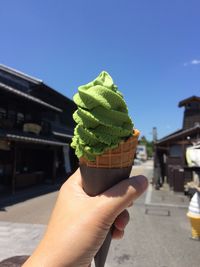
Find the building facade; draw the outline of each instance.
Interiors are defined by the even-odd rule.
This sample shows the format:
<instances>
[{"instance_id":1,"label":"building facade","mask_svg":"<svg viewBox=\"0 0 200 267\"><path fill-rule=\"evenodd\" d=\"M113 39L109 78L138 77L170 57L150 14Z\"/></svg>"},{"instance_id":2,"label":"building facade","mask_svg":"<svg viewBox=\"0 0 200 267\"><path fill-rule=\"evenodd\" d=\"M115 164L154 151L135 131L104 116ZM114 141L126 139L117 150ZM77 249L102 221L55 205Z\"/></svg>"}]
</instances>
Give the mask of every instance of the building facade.
<instances>
[{"instance_id":1,"label":"building facade","mask_svg":"<svg viewBox=\"0 0 200 267\"><path fill-rule=\"evenodd\" d=\"M72 115L76 108L73 101L59 93L38 79L32 77L3 65L0 65L0 192L7 192L11 191L12 193L21 188L27 187L46 182L54 183L70 174L77 166L77 160L70 146L71 139L73 135L74 123Z\"/></svg>"},{"instance_id":2,"label":"building facade","mask_svg":"<svg viewBox=\"0 0 200 267\"><path fill-rule=\"evenodd\" d=\"M200 167L196 166L192 167L188 165L186 158L186 149L196 144L200 143L200 97L193 96L179 102L179 107L184 107L183 125L181 129L155 142L154 149L155 153L154 168L155 178L155 182L158 186L162 184L165 180L169 183L170 188L176 191L184 192L184 187L187 182L192 181L194 174L200 173Z\"/></svg>"}]
</instances>

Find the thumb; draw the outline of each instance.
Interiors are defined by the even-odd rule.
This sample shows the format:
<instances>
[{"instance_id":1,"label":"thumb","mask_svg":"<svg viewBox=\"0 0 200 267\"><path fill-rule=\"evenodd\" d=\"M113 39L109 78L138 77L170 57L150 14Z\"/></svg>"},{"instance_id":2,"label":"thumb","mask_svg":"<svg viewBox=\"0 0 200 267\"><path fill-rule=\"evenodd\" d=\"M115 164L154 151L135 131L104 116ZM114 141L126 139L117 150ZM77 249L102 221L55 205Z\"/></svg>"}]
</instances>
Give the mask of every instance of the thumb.
<instances>
[{"instance_id":1,"label":"thumb","mask_svg":"<svg viewBox=\"0 0 200 267\"><path fill-rule=\"evenodd\" d=\"M115 217L119 215L122 211L128 207L131 202L135 200L146 190L148 186L148 182L146 177L141 175L133 177L124 180L115 185L106 191L101 195L101 198L103 198L105 202L107 207L107 211Z\"/></svg>"}]
</instances>

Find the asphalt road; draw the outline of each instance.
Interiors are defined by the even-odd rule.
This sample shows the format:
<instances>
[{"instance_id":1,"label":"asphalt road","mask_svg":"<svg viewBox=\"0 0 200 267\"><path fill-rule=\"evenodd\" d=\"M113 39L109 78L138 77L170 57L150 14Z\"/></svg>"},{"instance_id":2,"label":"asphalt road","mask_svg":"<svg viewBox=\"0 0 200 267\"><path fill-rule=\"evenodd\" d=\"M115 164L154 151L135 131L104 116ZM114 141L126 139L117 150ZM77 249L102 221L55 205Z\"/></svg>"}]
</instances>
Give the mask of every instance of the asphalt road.
<instances>
[{"instance_id":1,"label":"asphalt road","mask_svg":"<svg viewBox=\"0 0 200 267\"><path fill-rule=\"evenodd\" d=\"M139 199L135 202L134 206L129 209L131 219L125 233L124 239L120 241L112 241L109 253L107 260L106 267L113 267L117 266L130 267L195 267L199 266L200 260L200 242L196 241L190 239L190 226L186 216L187 209L185 208L188 204L187 199L181 194L175 194L166 189L156 191L150 186L147 192ZM5 210L0 210L0 260L9 256L30 254L40 239L47 223L58 193L54 192L16 204L11 206L5 207ZM148 162L140 166L133 166L132 175L145 174L151 181L152 175L152 162ZM151 207L151 202L159 204ZM163 208L158 205L165 203Z\"/></svg>"}]
</instances>

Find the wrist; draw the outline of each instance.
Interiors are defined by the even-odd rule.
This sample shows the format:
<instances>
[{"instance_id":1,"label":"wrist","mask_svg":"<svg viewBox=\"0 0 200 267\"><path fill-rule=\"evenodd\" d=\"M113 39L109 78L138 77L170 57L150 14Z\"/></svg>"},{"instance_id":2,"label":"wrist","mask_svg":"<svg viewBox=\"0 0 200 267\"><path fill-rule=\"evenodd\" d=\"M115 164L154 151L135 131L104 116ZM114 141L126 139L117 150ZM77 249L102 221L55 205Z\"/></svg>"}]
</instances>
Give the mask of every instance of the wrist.
<instances>
[{"instance_id":1,"label":"wrist","mask_svg":"<svg viewBox=\"0 0 200 267\"><path fill-rule=\"evenodd\" d=\"M77 248L78 249L74 248L69 244L68 248L66 245L64 251L62 245L60 246L48 237L44 237L30 258L26 261L22 267L36 267L34 266L43 267L88 267L89 265L90 260L87 256L86 258L84 252L81 256L81 251ZM62 252L65 251L65 253Z\"/></svg>"}]
</instances>

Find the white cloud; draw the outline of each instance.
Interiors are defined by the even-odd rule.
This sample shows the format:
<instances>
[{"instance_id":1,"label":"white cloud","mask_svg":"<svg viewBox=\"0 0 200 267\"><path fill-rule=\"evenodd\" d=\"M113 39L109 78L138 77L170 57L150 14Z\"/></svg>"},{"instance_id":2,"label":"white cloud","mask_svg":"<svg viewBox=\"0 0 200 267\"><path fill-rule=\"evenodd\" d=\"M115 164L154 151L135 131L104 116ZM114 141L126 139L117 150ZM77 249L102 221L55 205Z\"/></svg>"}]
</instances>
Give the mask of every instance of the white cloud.
<instances>
[{"instance_id":1,"label":"white cloud","mask_svg":"<svg viewBox=\"0 0 200 267\"><path fill-rule=\"evenodd\" d=\"M194 59L189 62L186 62L183 64L185 67L189 65L196 65L200 64L200 59Z\"/></svg>"},{"instance_id":2,"label":"white cloud","mask_svg":"<svg viewBox=\"0 0 200 267\"><path fill-rule=\"evenodd\" d=\"M191 61L191 64L195 65L200 64L200 60L196 59L195 59Z\"/></svg>"}]
</instances>

